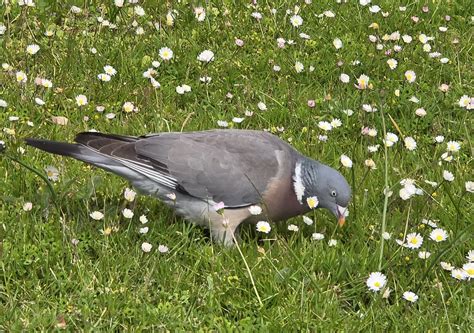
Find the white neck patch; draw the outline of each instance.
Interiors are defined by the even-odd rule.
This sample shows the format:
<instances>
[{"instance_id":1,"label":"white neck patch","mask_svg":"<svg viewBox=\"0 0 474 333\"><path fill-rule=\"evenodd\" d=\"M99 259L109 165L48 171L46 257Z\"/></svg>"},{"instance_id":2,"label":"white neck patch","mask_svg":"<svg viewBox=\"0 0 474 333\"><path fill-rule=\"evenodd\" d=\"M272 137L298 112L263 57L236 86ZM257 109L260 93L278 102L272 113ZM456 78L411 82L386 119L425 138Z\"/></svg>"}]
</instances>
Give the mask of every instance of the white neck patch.
<instances>
[{"instance_id":1,"label":"white neck patch","mask_svg":"<svg viewBox=\"0 0 474 333\"><path fill-rule=\"evenodd\" d=\"M305 190L305 188L302 181L301 174L301 163L297 162L295 167L293 179L293 183L294 191L298 200L301 205L302 201Z\"/></svg>"}]
</instances>

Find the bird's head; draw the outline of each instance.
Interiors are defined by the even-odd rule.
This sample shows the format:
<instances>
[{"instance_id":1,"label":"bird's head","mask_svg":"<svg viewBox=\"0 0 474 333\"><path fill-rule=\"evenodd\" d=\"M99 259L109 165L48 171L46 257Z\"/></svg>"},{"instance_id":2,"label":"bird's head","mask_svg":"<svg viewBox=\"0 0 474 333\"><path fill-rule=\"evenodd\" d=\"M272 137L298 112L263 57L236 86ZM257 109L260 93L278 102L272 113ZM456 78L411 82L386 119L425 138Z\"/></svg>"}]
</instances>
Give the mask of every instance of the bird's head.
<instances>
[{"instance_id":1,"label":"bird's head","mask_svg":"<svg viewBox=\"0 0 474 333\"><path fill-rule=\"evenodd\" d=\"M348 213L348 206L351 196L351 188L343 175L334 169L316 161L306 158L304 158L296 164L294 175L294 187L297 198L301 203L311 209L318 208L325 208L332 212L337 219L341 227L345 222L345 218Z\"/></svg>"}]
</instances>

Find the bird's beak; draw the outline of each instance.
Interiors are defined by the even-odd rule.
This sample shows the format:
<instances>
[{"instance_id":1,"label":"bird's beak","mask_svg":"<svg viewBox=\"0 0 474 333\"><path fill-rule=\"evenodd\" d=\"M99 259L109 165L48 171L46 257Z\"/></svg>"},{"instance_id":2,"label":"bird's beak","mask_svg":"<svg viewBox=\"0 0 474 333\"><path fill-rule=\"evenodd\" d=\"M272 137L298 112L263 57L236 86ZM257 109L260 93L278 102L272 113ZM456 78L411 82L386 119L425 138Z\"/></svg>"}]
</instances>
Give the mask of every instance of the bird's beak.
<instances>
[{"instance_id":1,"label":"bird's beak","mask_svg":"<svg viewBox=\"0 0 474 333\"><path fill-rule=\"evenodd\" d=\"M347 212L347 207L344 207L337 205L338 221L339 226L342 227L345 223L345 219Z\"/></svg>"}]
</instances>

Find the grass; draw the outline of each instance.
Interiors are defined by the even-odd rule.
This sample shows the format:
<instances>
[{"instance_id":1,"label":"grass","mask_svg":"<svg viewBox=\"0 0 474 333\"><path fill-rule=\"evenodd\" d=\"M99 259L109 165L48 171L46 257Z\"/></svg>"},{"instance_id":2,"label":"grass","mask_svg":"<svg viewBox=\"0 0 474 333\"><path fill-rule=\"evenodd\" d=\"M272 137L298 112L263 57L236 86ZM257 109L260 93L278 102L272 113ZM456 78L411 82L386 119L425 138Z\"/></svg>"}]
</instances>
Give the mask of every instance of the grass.
<instances>
[{"instance_id":1,"label":"grass","mask_svg":"<svg viewBox=\"0 0 474 333\"><path fill-rule=\"evenodd\" d=\"M210 331L469 331L473 326L472 281L458 281L439 266L441 260L462 268L472 244L473 194L466 191L464 182L473 181L472 112L458 106L459 98L473 93L472 8L470 1L436 1L427 3L428 12L423 12L421 3L411 2L403 12L392 1L379 1L388 18L356 3L337 4L332 1L300 3L303 26L292 28L286 9L294 10L294 1L259 2L256 8L236 2L208 1L205 21L197 22L191 1L171 2L140 1L146 16L137 16L129 3L119 9L110 1L38 1L33 9L5 3L0 10L6 30L0 37L0 61L13 67L0 72L0 99L9 104L0 113L5 151L0 160L1 189L0 198L0 330L107 330ZM76 161L44 153L25 146L24 137L41 137L60 141L72 140L76 132L94 129L105 132L134 135L165 131L186 131L218 128L217 120L226 120L232 128L269 129L307 155L340 169L354 189L347 226L339 229L331 215L319 209L309 215L316 223L306 226L300 217L288 222L299 226L299 232L288 232L286 223L275 225L269 237L257 236L250 226L244 230L240 248L227 249L212 243L204 231L185 222L156 200L140 195L131 203L123 200L124 180ZM401 247L394 241L414 231L425 237L421 249L432 253L427 260L418 259L418 251ZM367 290L366 281L369 273L380 270L387 276L390 297ZM403 201L399 196L401 179L412 178L424 193ZM435 37L431 48L450 60L445 64L428 56L418 38L420 33ZM448 240L438 243L429 239L431 228L420 221L431 218L448 233ZM25 165L44 175L49 164L59 169L59 181L52 183L53 195L45 180L21 165ZM155 76L162 86L157 90L142 75L154 59L162 62ZM397 31L413 36L412 43L381 41L382 36ZM440 160L450 139L462 145L450 163ZM317 124L338 117L343 126L324 133ZM106 64L118 70L109 83L96 78ZM372 89L358 90L353 85L361 74L369 75ZM382 140L386 131L397 134L400 142L384 150ZM215 52L215 60L205 65L195 59L206 48ZM175 52L170 62L159 59L158 50L166 45ZM150 231L140 235L138 216L146 214ZM34 86L36 76L52 80L52 89ZM340 167L339 156L346 153L353 161L352 169ZM418 142L413 152L404 148L403 139L409 135ZM408 303L401 295L409 289L420 297L416 303ZM138 113L125 113L121 106L128 100L140 109ZM378 129L375 139L360 134L364 125ZM50 116L66 116L70 122L65 127L54 123ZM22 70L29 76L25 84L16 83L15 72ZM416 71L417 81L408 84L403 75L408 70ZM118 26L113 30L96 22L99 15ZM88 97L88 105L78 107L74 98L81 93ZM93 221L88 215L97 209L106 215L102 221ZM276 47L278 37L296 41L282 49ZM192 92L178 96L176 86L190 84ZM38 44L41 50L33 56L24 51L29 44ZM380 52L367 36L374 34L385 47ZM166 13L175 9L174 26L166 26ZM136 214L130 221L120 214L125 206ZM398 67L391 71L385 61L391 57L398 59ZM371 104L380 110L371 114L362 110L362 104ZM378 169L369 170L363 162L372 157ZM338 79L341 73L349 74L352 83L344 84ZM451 171L455 181L443 181L443 170ZM149 254L140 249L144 241L154 245ZM324 241L311 240L314 231L325 234ZM338 36L344 45L337 51L331 43ZM368 153L367 146L381 144L378 153ZM295 73L295 61L304 63L304 72ZM325 10L331 10L337 16L317 18ZM69 11L73 3L83 9L78 15ZM445 135L445 143L434 144L434 136ZM213 78L208 85L198 82L203 75ZM415 116L415 109L425 108L426 117ZM169 247L167 254L157 251L159 243ZM137 36L133 20L146 32ZM381 238L383 228L392 235L388 241ZM251 16L253 11L264 14L260 22ZM257 102L264 102L269 110L259 111ZM241 124L231 122L234 116L246 118ZM444 83L450 86L445 94L437 88ZM317 139L323 133L329 136L325 144ZM247 271L251 271L261 305ZM298 36L301 31L312 37L306 41ZM33 98L40 97L46 104L40 107ZM30 212L22 208L26 202L33 203ZM328 246L328 239L337 239L337 246ZM237 37L245 42L241 48L234 43ZM385 197L383 190L388 186L393 195ZM404 49L397 53L392 50L397 43ZM97 105L106 106L102 114L95 110ZM116 118L108 120L104 114L113 112ZM315 100L315 108L308 107L308 100ZM345 109L355 110L352 116L345 115ZM245 110L253 111L253 116L245 117ZM368 28L375 21L380 29ZM433 188L425 180L438 182ZM420 103L409 101L415 95ZM156 31L155 22L163 25Z\"/></svg>"}]
</instances>

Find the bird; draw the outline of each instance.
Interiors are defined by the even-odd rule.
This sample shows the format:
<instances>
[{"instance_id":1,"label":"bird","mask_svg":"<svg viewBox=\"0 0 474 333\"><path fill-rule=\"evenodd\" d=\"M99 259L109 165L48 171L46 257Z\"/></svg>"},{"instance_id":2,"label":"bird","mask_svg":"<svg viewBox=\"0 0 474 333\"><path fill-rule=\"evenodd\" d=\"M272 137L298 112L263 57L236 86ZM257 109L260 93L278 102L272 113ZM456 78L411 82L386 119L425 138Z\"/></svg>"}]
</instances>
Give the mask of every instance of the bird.
<instances>
[{"instance_id":1,"label":"bird","mask_svg":"<svg viewBox=\"0 0 474 333\"><path fill-rule=\"evenodd\" d=\"M232 247L239 238L238 229L242 223L256 223L263 220L274 222L281 221L307 213L316 208L325 208L335 216L340 226L344 225L351 196L351 188L342 174L333 168L303 155L282 139L266 131L231 129L185 132L166 132L137 136L130 136L92 132L83 132L76 135L74 143L61 142L32 138L25 139L28 145L50 153L70 157L109 171L126 179L140 192L157 198L176 211L176 214L193 223L209 229L212 240Z\"/></svg>"}]
</instances>

